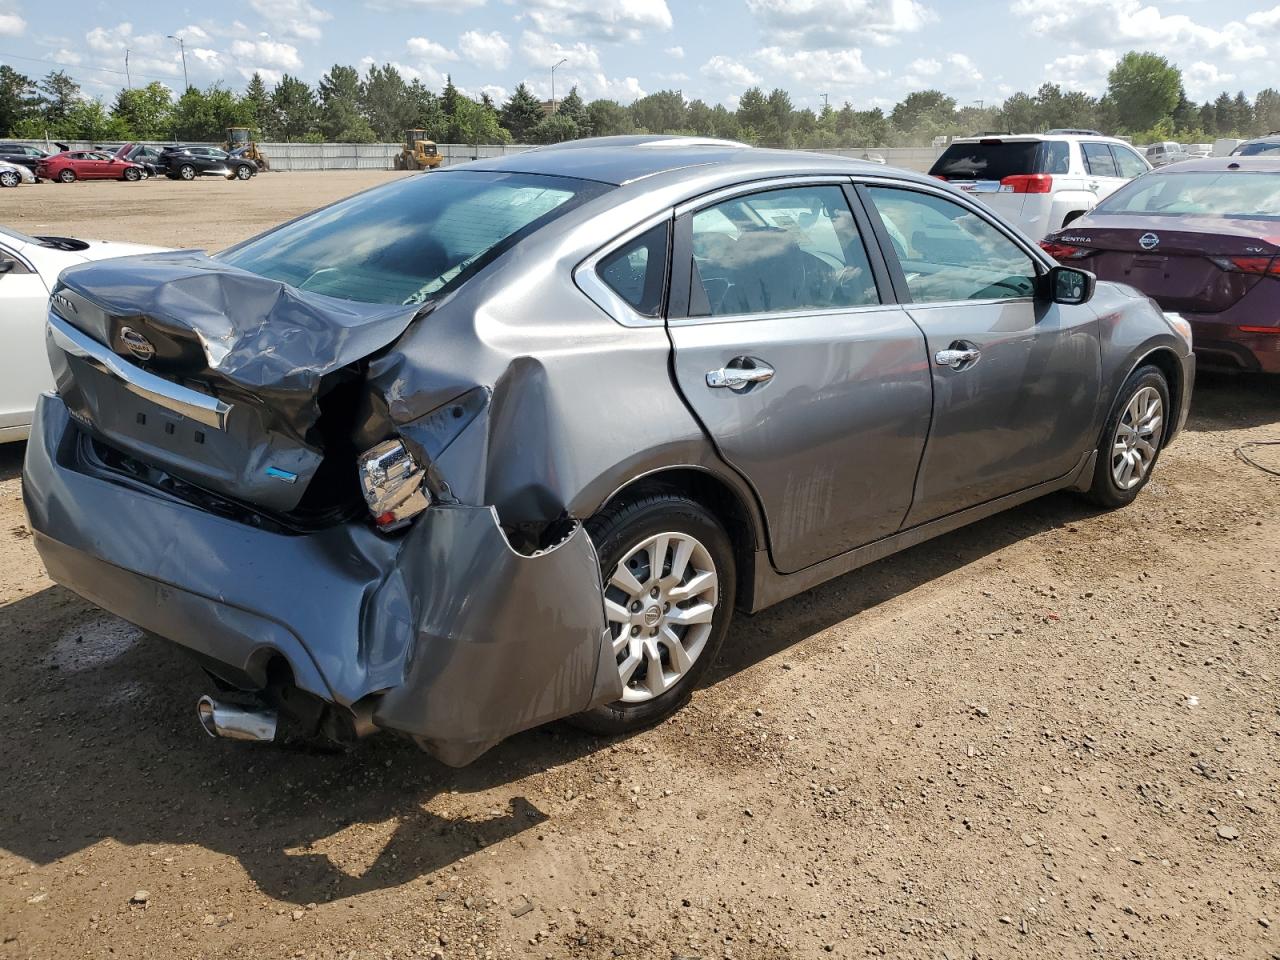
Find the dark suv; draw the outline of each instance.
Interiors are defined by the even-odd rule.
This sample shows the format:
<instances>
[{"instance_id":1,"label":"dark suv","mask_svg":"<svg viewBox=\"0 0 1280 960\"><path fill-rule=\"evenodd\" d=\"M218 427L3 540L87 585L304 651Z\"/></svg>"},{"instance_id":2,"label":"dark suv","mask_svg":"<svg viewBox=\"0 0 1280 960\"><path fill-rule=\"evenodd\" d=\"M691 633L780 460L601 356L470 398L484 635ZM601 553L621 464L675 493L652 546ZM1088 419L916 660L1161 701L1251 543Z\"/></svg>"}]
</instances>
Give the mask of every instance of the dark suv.
<instances>
[{"instance_id":1,"label":"dark suv","mask_svg":"<svg viewBox=\"0 0 1280 960\"><path fill-rule=\"evenodd\" d=\"M163 148L156 163L170 179L193 180L200 176L221 176L229 179L248 180L258 172L258 166L254 161L241 157L232 156L220 148L204 146L174 146Z\"/></svg>"},{"instance_id":2,"label":"dark suv","mask_svg":"<svg viewBox=\"0 0 1280 960\"><path fill-rule=\"evenodd\" d=\"M50 155L45 151L38 148L15 142L0 142L0 162L7 162L27 167L34 172L39 161Z\"/></svg>"}]
</instances>

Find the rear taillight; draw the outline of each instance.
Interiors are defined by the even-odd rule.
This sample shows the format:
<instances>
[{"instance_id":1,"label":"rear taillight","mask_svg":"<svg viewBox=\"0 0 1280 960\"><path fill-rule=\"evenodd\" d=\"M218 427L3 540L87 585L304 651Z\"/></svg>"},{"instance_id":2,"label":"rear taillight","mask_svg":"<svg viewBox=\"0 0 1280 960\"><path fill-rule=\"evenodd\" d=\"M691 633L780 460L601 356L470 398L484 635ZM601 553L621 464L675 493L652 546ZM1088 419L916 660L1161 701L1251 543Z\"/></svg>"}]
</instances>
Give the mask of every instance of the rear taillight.
<instances>
[{"instance_id":1,"label":"rear taillight","mask_svg":"<svg viewBox=\"0 0 1280 960\"><path fill-rule=\"evenodd\" d=\"M1013 193L1037 194L1046 194L1052 192L1053 180L1052 176L1047 174L1031 174L1029 175L1013 175L1003 178L1000 182L1002 187L1009 187Z\"/></svg>"},{"instance_id":2,"label":"rear taillight","mask_svg":"<svg viewBox=\"0 0 1280 960\"><path fill-rule=\"evenodd\" d=\"M944 182L948 182L948 177L944 175L938 174L930 174L930 176L934 178Z\"/></svg>"},{"instance_id":3,"label":"rear taillight","mask_svg":"<svg viewBox=\"0 0 1280 960\"><path fill-rule=\"evenodd\" d=\"M1085 258L1093 255L1097 252L1090 248L1075 246L1046 239L1039 241L1039 246L1052 257L1060 262L1067 260L1075 260Z\"/></svg>"},{"instance_id":4,"label":"rear taillight","mask_svg":"<svg viewBox=\"0 0 1280 960\"><path fill-rule=\"evenodd\" d=\"M1280 327L1270 327L1246 325L1237 327L1241 332L1257 334L1274 335L1280 335Z\"/></svg>"},{"instance_id":5,"label":"rear taillight","mask_svg":"<svg viewBox=\"0 0 1280 960\"><path fill-rule=\"evenodd\" d=\"M1240 256L1236 257L1211 257L1211 261L1221 269L1230 272L1239 272L1259 276L1268 276L1280 278L1280 257Z\"/></svg>"},{"instance_id":6,"label":"rear taillight","mask_svg":"<svg viewBox=\"0 0 1280 960\"><path fill-rule=\"evenodd\" d=\"M358 469L362 492L377 528L385 533L406 525L412 518L429 506L429 497L422 489L425 473L400 440L388 440L375 446L361 455L358 461Z\"/></svg>"}]
</instances>

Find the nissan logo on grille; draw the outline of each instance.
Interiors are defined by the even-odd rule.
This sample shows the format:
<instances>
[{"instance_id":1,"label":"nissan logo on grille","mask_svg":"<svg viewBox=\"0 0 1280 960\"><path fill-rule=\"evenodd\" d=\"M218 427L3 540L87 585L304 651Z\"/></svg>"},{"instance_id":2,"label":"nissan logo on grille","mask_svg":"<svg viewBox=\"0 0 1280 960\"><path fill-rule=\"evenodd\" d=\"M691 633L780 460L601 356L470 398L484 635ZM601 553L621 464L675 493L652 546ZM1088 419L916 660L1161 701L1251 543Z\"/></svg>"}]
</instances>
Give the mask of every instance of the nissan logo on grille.
<instances>
[{"instance_id":1,"label":"nissan logo on grille","mask_svg":"<svg viewBox=\"0 0 1280 960\"><path fill-rule=\"evenodd\" d=\"M1158 235L1149 232L1139 237L1139 244L1145 250L1151 250L1158 246L1160 239Z\"/></svg>"},{"instance_id":2,"label":"nissan logo on grille","mask_svg":"<svg viewBox=\"0 0 1280 960\"><path fill-rule=\"evenodd\" d=\"M136 358L144 361L153 358L156 352L154 345L144 336L129 326L123 326L120 330L119 337L126 349Z\"/></svg>"}]
</instances>

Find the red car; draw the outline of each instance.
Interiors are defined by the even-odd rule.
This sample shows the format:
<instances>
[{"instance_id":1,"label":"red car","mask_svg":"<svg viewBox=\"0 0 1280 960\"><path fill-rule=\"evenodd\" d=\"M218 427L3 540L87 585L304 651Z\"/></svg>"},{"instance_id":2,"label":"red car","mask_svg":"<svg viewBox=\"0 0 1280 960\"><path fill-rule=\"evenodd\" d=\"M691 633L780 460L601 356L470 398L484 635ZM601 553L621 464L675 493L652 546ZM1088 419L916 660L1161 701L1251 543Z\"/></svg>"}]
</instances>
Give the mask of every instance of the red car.
<instances>
[{"instance_id":1,"label":"red car","mask_svg":"<svg viewBox=\"0 0 1280 960\"><path fill-rule=\"evenodd\" d=\"M1166 313L1178 314L1191 325L1195 352L1202 366L1229 370L1280 374L1280 159L1234 156L1180 162L1149 172L1117 190L1086 215L1041 241L1041 246L1060 262L1094 272L1101 279L1126 283L1152 298Z\"/></svg>"},{"instance_id":2,"label":"red car","mask_svg":"<svg viewBox=\"0 0 1280 960\"><path fill-rule=\"evenodd\" d=\"M106 179L136 181L144 179L147 174L142 165L121 159L103 151L65 151L42 159L37 164L35 172L37 177L70 183L80 179Z\"/></svg>"}]
</instances>

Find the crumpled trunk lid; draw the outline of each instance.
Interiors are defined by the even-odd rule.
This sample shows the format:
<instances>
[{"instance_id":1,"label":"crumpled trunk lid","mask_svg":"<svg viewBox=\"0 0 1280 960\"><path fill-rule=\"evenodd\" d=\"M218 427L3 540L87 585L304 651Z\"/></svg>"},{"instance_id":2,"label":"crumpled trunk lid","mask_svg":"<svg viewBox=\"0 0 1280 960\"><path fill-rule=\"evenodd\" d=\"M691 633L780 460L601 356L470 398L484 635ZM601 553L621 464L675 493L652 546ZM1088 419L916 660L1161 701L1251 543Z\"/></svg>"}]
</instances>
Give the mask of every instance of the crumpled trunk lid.
<instances>
[{"instance_id":1,"label":"crumpled trunk lid","mask_svg":"<svg viewBox=\"0 0 1280 960\"><path fill-rule=\"evenodd\" d=\"M85 264L65 270L51 300L50 355L59 393L74 417L108 445L193 485L282 514L297 509L334 447L349 441L357 411L362 375L360 361L396 340L423 306L357 303L315 294L220 263L196 252L176 251ZM203 417L181 399L211 398L227 409L222 417ZM353 459L340 466L354 470Z\"/></svg>"}]
</instances>

